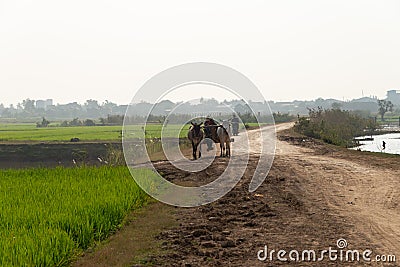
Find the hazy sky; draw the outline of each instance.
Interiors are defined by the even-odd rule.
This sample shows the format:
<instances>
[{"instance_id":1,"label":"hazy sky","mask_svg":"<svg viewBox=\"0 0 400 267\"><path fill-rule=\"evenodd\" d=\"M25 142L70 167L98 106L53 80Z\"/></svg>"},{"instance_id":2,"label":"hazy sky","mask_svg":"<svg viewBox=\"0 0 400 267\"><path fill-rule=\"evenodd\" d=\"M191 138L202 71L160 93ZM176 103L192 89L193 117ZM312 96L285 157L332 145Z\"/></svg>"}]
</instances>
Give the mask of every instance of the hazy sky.
<instances>
[{"instance_id":1,"label":"hazy sky","mask_svg":"<svg viewBox=\"0 0 400 267\"><path fill-rule=\"evenodd\" d=\"M387 89L400 87L400 0L378 1L361 0L331 1L311 0L237 1L228 0L208 1L151 1L39 0L32 1L0 0L0 103L16 103L24 98L38 99L52 98L57 102L83 101L90 98L102 101L106 99L119 103L128 103L138 88L153 75L169 67L188 62L203 61L219 63L232 67L246 75L258 86L268 100L280 101L284 100L326 98L350 99L360 97L363 91L365 96L374 95L384 97Z\"/></svg>"}]
</instances>

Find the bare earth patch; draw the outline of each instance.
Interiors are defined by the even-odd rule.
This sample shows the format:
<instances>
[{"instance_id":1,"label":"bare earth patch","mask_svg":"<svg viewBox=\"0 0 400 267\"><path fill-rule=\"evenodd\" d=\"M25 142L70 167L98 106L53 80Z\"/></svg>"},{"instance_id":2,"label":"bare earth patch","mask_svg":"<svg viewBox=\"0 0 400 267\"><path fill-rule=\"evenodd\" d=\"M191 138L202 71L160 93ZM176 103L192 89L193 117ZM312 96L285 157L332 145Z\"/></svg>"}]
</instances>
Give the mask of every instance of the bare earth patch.
<instances>
[{"instance_id":1,"label":"bare earth patch","mask_svg":"<svg viewBox=\"0 0 400 267\"><path fill-rule=\"evenodd\" d=\"M142 264L152 264L154 257L151 255L158 255L161 243L156 237L162 229L168 229L177 225L175 218L174 208L158 202L154 202L139 211L134 211L129 214L123 228L113 235L106 241L94 249L90 249L75 262L71 265L76 267L80 266L85 267L131 266L135 263Z\"/></svg>"}]
</instances>

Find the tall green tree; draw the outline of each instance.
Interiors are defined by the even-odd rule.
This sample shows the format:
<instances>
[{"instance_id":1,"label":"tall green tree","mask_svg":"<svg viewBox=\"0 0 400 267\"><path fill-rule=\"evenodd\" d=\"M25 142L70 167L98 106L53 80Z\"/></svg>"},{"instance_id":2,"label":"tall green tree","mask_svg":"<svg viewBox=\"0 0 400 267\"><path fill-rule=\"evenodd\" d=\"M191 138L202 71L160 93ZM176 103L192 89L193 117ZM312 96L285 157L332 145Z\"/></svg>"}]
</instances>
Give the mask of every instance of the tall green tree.
<instances>
[{"instance_id":1,"label":"tall green tree","mask_svg":"<svg viewBox=\"0 0 400 267\"><path fill-rule=\"evenodd\" d=\"M384 121L384 115L389 111L393 111L393 105L391 101L383 100L378 100L378 104L379 108L378 107L378 112L381 117L381 120Z\"/></svg>"},{"instance_id":2,"label":"tall green tree","mask_svg":"<svg viewBox=\"0 0 400 267\"><path fill-rule=\"evenodd\" d=\"M30 100L29 98L25 100L23 100L22 105L23 109L30 112L34 110L35 110L35 100Z\"/></svg>"}]
</instances>

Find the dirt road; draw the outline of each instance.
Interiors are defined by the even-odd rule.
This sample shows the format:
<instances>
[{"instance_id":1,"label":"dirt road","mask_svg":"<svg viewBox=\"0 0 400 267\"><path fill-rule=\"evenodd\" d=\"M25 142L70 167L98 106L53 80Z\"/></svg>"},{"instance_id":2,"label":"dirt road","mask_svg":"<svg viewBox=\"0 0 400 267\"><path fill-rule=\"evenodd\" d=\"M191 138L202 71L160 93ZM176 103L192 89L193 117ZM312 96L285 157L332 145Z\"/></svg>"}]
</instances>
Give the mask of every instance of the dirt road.
<instances>
[{"instance_id":1,"label":"dirt road","mask_svg":"<svg viewBox=\"0 0 400 267\"><path fill-rule=\"evenodd\" d=\"M374 266L382 263L360 261L350 262L337 260L331 261L327 255L322 262L286 262L277 260L277 250L291 251L315 250L318 254L321 250L332 248L337 249L337 239L346 239L348 246L342 250L372 250L371 260L375 260L376 255L395 255L400 258L400 191L398 187L400 176L399 157L374 155L369 153L340 149L296 136L292 132L280 132L274 163L266 180L256 192L248 193L248 187L250 180L258 161L258 156L252 153L244 177L232 191L216 202L196 208L177 208L172 211L179 225L163 231L155 237L161 248L146 256L145 264L159 266L310 266ZM166 178L178 184L203 184L213 180L223 171L228 161L224 158L217 158L212 165L205 170L195 174L179 171L167 162L159 162L156 168L164 173ZM259 261L256 254L267 245L268 253L272 250L276 251L272 260ZM277 126L279 132L287 129L290 125L286 124ZM249 137L257 140L257 132L251 132ZM129 262L120 262L116 265L124 266ZM105 247L97 253L103 253L109 248ZM389 266L397 266L396 263L385 263ZM126 227L136 227L134 222ZM86 261L86 266L90 265L90 261Z\"/></svg>"},{"instance_id":2,"label":"dirt road","mask_svg":"<svg viewBox=\"0 0 400 267\"><path fill-rule=\"evenodd\" d=\"M382 253L396 253L400 256L400 190L399 186L400 178L400 157L394 157L354 151L346 151L319 143L306 147L293 146L293 143L279 142L277 154L285 157L290 158L291 165L303 184L309 185L305 189L308 195L319 195L329 208L344 216L354 223L356 233L361 233L370 239L378 250Z\"/></svg>"}]
</instances>

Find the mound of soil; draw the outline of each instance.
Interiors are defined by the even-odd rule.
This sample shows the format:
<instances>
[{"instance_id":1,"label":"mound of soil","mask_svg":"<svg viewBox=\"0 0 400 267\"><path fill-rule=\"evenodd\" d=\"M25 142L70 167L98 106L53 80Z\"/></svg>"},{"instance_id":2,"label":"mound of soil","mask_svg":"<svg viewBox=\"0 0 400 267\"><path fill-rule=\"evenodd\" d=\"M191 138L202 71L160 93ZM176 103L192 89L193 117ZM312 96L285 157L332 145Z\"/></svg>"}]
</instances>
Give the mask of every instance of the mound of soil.
<instances>
[{"instance_id":1,"label":"mound of soil","mask_svg":"<svg viewBox=\"0 0 400 267\"><path fill-rule=\"evenodd\" d=\"M176 210L176 217L179 223L179 227L167 230L157 236L162 243L163 256L153 257L152 263L157 266L266 266L267 262L259 261L256 253L266 245L272 249L285 249L289 250L294 249L322 249L329 246L335 246L336 240L342 236L349 236L353 226L339 216L333 216L334 213L319 200L312 200L303 198L305 193L295 173L281 156L276 158L266 181L255 193L248 193L248 185L257 162L257 157L252 157L244 178L239 183L232 191L216 202L196 208L180 208ZM191 175L177 175L172 166L166 163L157 165L157 169L164 173L174 173L174 180L184 177L185 181L195 184L199 176ZM214 162L206 171L211 174L216 168L215 177L217 177L218 169L228 163L222 159ZM288 262L268 262L273 266L281 265L285 266ZM337 265L327 262L324 266Z\"/></svg>"}]
</instances>

